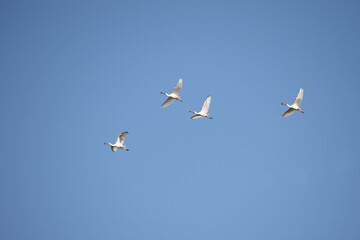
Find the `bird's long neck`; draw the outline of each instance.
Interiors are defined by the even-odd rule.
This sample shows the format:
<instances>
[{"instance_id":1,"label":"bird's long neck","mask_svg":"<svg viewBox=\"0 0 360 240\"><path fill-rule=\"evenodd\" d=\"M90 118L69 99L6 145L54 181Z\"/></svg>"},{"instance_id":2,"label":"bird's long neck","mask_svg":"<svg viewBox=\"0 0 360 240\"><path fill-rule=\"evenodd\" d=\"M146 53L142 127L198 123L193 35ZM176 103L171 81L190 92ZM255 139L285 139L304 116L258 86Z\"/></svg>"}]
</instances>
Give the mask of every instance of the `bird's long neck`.
<instances>
[{"instance_id":1,"label":"bird's long neck","mask_svg":"<svg viewBox=\"0 0 360 240\"><path fill-rule=\"evenodd\" d=\"M103 143L106 145L113 146L113 144L109 143Z\"/></svg>"},{"instance_id":2,"label":"bird's long neck","mask_svg":"<svg viewBox=\"0 0 360 240\"><path fill-rule=\"evenodd\" d=\"M199 114L197 112L190 110L189 112L196 114Z\"/></svg>"},{"instance_id":3,"label":"bird's long neck","mask_svg":"<svg viewBox=\"0 0 360 240\"><path fill-rule=\"evenodd\" d=\"M162 92L159 93L166 95L167 96L169 96L169 94Z\"/></svg>"}]
</instances>

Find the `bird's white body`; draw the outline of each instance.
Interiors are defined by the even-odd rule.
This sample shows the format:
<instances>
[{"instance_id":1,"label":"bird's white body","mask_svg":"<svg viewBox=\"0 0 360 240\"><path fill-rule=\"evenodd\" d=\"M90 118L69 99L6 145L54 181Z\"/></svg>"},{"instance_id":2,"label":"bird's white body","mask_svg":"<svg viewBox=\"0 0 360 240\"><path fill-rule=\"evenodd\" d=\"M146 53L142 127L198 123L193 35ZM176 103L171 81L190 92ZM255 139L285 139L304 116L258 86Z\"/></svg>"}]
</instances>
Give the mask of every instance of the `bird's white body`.
<instances>
[{"instance_id":1,"label":"bird's white body","mask_svg":"<svg viewBox=\"0 0 360 240\"><path fill-rule=\"evenodd\" d=\"M176 86L171 94L166 93L162 92L160 93L166 95L168 97L166 101L162 104L161 108L167 107L168 106L174 102L176 100L180 100L178 101L184 102L181 100L179 95L182 89L182 79L179 79L179 80Z\"/></svg>"},{"instance_id":2,"label":"bird's white body","mask_svg":"<svg viewBox=\"0 0 360 240\"><path fill-rule=\"evenodd\" d=\"M191 117L191 119L195 119L203 117L207 118L212 119L212 118L208 113L211 101L211 95L208 95L206 99L200 112L190 111L191 112L195 114L195 115Z\"/></svg>"},{"instance_id":3,"label":"bird's white body","mask_svg":"<svg viewBox=\"0 0 360 240\"><path fill-rule=\"evenodd\" d=\"M127 147L124 144L125 139L128 135L128 132L124 132L121 134L119 134L117 140L115 144L109 143L105 143L103 144L111 146L111 150L114 152L115 152L119 149L122 149L128 151L130 150L125 148Z\"/></svg>"},{"instance_id":4,"label":"bird's white body","mask_svg":"<svg viewBox=\"0 0 360 240\"><path fill-rule=\"evenodd\" d=\"M300 107L300 105L303 99L303 91L302 87L299 91L298 95L293 104L291 105L283 103L281 104L284 105L285 105L290 108L281 116L283 118L292 115L295 111L299 111L303 113L304 113Z\"/></svg>"},{"instance_id":5,"label":"bird's white body","mask_svg":"<svg viewBox=\"0 0 360 240\"><path fill-rule=\"evenodd\" d=\"M176 94L174 93L169 94L171 95L167 94L168 98L169 97L175 98L176 99L180 97Z\"/></svg>"},{"instance_id":6,"label":"bird's white body","mask_svg":"<svg viewBox=\"0 0 360 240\"><path fill-rule=\"evenodd\" d=\"M295 104L289 105L287 104L288 107L294 109L294 110L298 110L301 108Z\"/></svg>"}]
</instances>

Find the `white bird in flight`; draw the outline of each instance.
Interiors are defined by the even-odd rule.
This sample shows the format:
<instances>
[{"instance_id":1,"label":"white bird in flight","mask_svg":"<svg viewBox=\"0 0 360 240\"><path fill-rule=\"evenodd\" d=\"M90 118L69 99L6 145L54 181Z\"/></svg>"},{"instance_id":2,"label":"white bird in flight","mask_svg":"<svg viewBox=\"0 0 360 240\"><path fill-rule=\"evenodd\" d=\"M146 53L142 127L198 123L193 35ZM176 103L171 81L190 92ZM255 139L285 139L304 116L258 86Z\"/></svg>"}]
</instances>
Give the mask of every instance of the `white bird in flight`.
<instances>
[{"instance_id":1,"label":"white bird in flight","mask_svg":"<svg viewBox=\"0 0 360 240\"><path fill-rule=\"evenodd\" d=\"M192 116L191 119L195 119L199 118L204 117L211 119L213 118L208 114L208 113L211 101L211 95L208 95L206 99L200 112L190 111L188 112L191 112L197 115Z\"/></svg>"},{"instance_id":2,"label":"white bird in flight","mask_svg":"<svg viewBox=\"0 0 360 240\"><path fill-rule=\"evenodd\" d=\"M120 147L120 149L124 149L124 150L128 151L130 150L125 148L127 147L124 145L125 138L129 135L128 134L127 130L126 132L124 132L118 135L117 140L115 144L107 143L105 143L103 144L111 146L111 150L114 152L116 152Z\"/></svg>"},{"instance_id":3,"label":"white bird in flight","mask_svg":"<svg viewBox=\"0 0 360 240\"><path fill-rule=\"evenodd\" d=\"M166 95L168 97L166 101L162 104L161 108L167 107L168 106L174 102L174 100L178 100L182 102L184 101L180 99L179 95L182 88L182 79L179 79L179 81L171 94L163 93L165 92L159 92L162 94Z\"/></svg>"},{"instance_id":4,"label":"white bird in flight","mask_svg":"<svg viewBox=\"0 0 360 240\"><path fill-rule=\"evenodd\" d=\"M303 99L303 92L304 92L302 88L301 87L297 97L296 98L293 104L291 105L283 103L280 104L285 105L290 108L281 116L283 118L292 115L295 111L299 111L303 113L304 113L300 107L300 105Z\"/></svg>"}]
</instances>

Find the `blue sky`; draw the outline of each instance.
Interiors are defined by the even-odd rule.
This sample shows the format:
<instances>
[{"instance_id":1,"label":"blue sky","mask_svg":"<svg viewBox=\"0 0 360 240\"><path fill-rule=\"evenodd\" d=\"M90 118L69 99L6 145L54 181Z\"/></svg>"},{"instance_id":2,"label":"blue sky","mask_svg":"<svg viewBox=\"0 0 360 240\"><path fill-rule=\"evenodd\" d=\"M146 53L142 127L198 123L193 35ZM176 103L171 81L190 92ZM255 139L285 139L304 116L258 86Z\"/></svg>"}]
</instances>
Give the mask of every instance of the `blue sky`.
<instances>
[{"instance_id":1,"label":"blue sky","mask_svg":"<svg viewBox=\"0 0 360 240\"><path fill-rule=\"evenodd\" d=\"M359 1L0 1L0 105L1 109L0 196L0 239L267 239L360 239L360 115L356 106L359 96L360 58ZM300 88L304 88L303 113L297 113L285 119L279 118L286 109L280 102L292 103ZM159 108L166 98L159 91L171 92L179 78L183 78L182 103L176 102L164 109ZM207 94L213 95L209 113L215 118L191 120L189 110L199 111ZM130 151L112 152L103 142L115 142L117 134L129 130L126 144Z\"/></svg>"}]
</instances>

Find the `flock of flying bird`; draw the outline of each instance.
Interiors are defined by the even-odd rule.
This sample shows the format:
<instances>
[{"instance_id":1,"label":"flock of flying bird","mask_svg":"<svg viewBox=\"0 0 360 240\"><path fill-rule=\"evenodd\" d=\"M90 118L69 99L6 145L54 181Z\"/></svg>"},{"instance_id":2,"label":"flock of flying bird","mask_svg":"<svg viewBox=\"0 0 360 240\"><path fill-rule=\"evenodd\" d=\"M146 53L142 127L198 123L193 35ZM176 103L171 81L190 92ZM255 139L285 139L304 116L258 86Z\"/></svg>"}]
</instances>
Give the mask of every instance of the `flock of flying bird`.
<instances>
[{"instance_id":1,"label":"flock of flying bird","mask_svg":"<svg viewBox=\"0 0 360 240\"><path fill-rule=\"evenodd\" d=\"M179 79L178 83L171 94L160 92L168 97L161 107L162 108L166 107L172 104L176 100L183 102L183 100L181 100L179 95L181 91L183 82L182 79ZM284 103L280 104L285 105L289 108L281 117L283 118L292 115L295 111L305 112L299 107L303 99L303 89L301 88L293 104L291 105ZM208 95L206 98L202 108L200 112L188 111L196 114L190 118L195 119L204 117L206 118L213 119L208 113L211 101L211 95ZM127 131L118 135L117 140L115 144L109 143L104 143L105 145L109 145L114 153L119 149L123 149L124 150L129 151L124 144L125 139L128 135Z\"/></svg>"}]
</instances>

